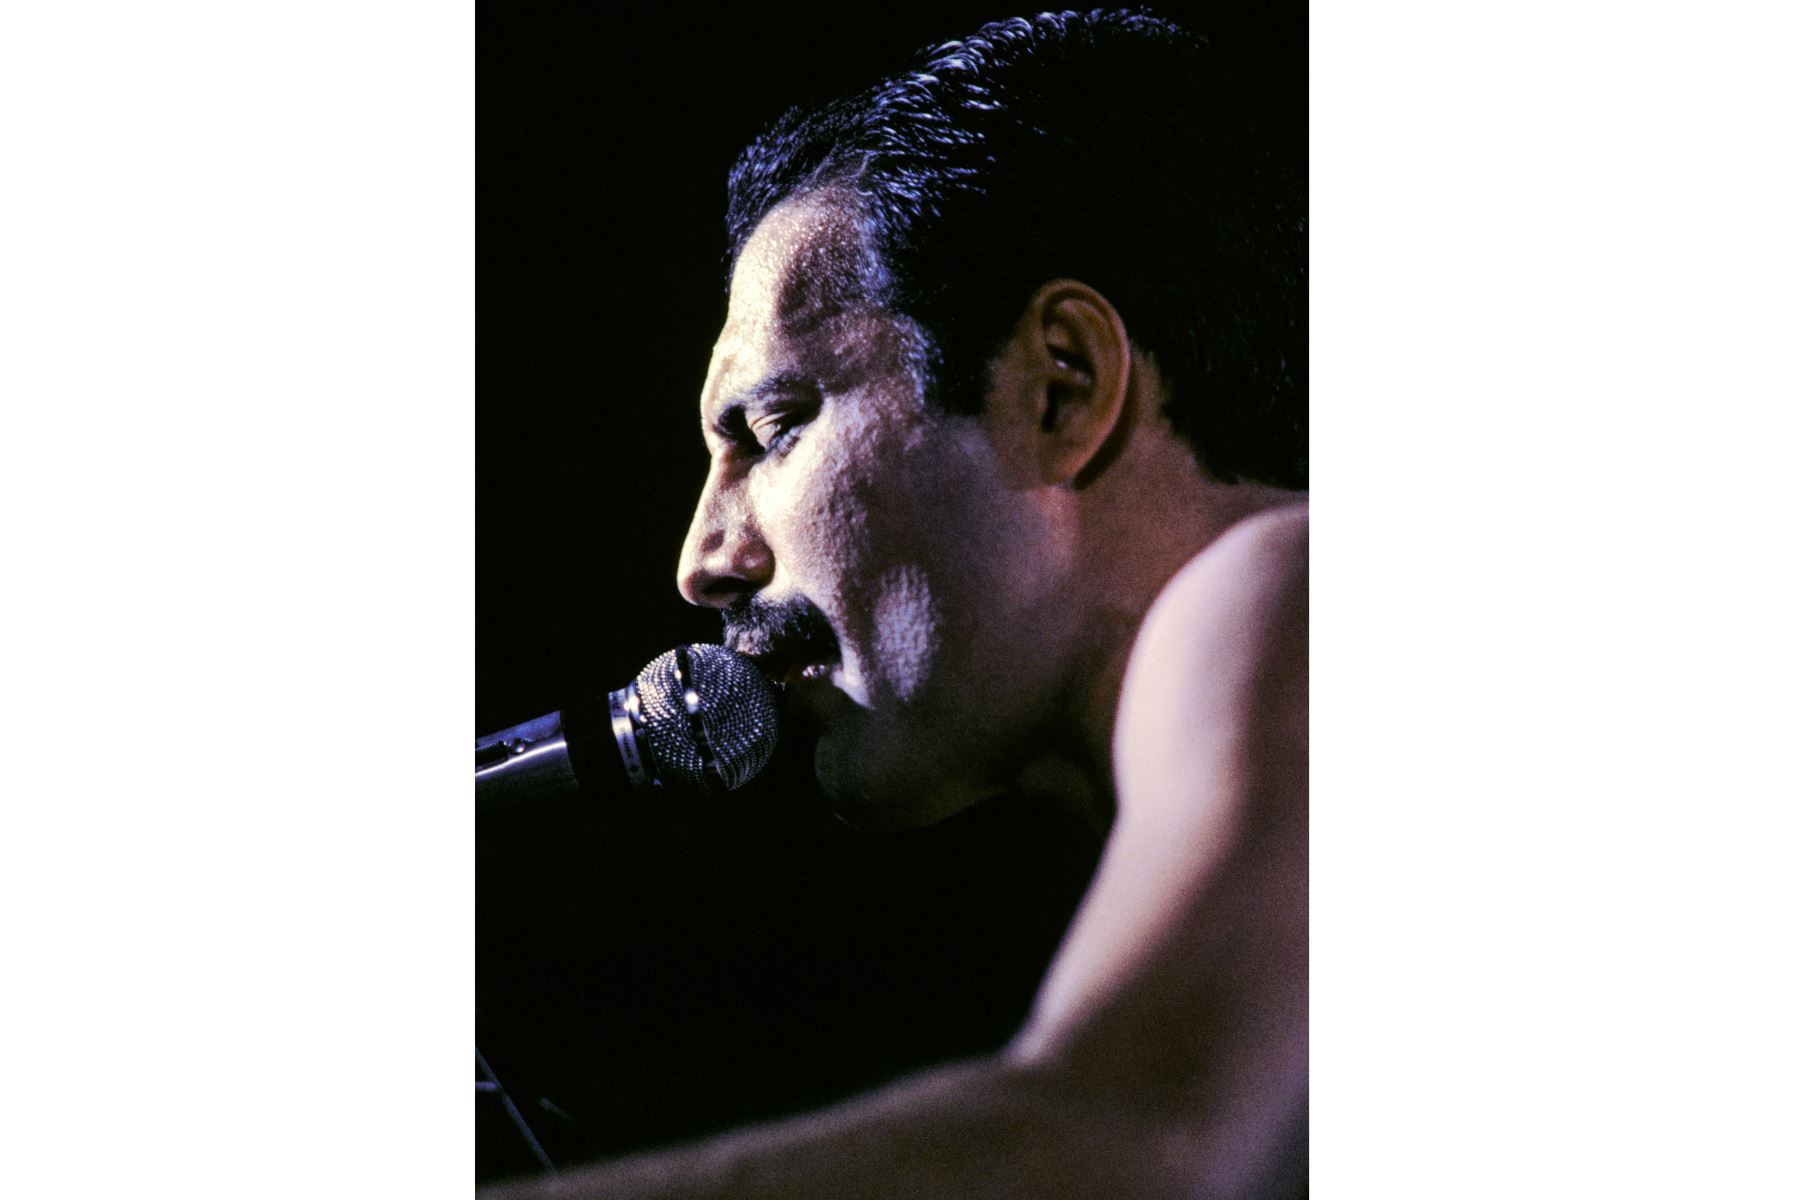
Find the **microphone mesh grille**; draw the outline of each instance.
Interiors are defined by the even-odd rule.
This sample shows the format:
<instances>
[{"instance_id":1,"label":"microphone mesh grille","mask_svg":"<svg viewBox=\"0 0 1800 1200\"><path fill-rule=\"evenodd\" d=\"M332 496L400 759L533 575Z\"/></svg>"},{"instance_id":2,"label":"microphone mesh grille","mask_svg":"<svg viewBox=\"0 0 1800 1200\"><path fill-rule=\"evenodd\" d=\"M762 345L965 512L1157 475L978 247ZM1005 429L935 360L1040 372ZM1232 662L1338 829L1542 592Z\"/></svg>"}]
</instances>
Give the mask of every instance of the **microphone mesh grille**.
<instances>
[{"instance_id":1,"label":"microphone mesh grille","mask_svg":"<svg viewBox=\"0 0 1800 1200\"><path fill-rule=\"evenodd\" d=\"M687 646L692 684L699 697L699 721L716 767L727 788L736 789L761 771L772 755L779 736L777 702L774 689L750 660L716 644ZM703 792L708 789L707 775L682 694L674 649L652 660L636 678L653 772L667 785L684 791Z\"/></svg>"}]
</instances>

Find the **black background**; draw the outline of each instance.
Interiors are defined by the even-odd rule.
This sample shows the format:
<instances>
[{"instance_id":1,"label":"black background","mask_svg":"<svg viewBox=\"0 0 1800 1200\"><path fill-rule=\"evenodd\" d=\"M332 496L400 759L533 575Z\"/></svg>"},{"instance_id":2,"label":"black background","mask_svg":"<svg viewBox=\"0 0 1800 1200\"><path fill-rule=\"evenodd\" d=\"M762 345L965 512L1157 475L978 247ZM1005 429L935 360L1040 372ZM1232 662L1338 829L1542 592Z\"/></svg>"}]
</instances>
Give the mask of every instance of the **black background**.
<instances>
[{"instance_id":1,"label":"black background","mask_svg":"<svg viewBox=\"0 0 1800 1200\"><path fill-rule=\"evenodd\" d=\"M737 151L787 105L846 91L902 66L911 52L1016 10L984 3L883 8L743 4L726 15L671 6L655 11L490 3L477 16L477 731L494 730L618 686L669 645L718 639L717 617L682 604L673 587L677 552L706 468L695 408L711 342L724 316L724 176ZM552 1097L583 1131L577 1139L546 1115L547 1137L568 1154L617 1153L819 1103L934 1061L993 1048L1015 1029L1096 860L1096 839L1055 816L999 801L917 835L863 838L835 825L813 799L804 762L782 761L756 793L719 808L644 813L609 795L478 822L477 991L482 1045L511 1087ZM1175 4L1155 7L1208 36L1243 90L1260 98L1271 132L1305 155L1305 7ZM478 1170L488 1177L527 1166L485 1109L478 1110Z\"/></svg>"}]
</instances>

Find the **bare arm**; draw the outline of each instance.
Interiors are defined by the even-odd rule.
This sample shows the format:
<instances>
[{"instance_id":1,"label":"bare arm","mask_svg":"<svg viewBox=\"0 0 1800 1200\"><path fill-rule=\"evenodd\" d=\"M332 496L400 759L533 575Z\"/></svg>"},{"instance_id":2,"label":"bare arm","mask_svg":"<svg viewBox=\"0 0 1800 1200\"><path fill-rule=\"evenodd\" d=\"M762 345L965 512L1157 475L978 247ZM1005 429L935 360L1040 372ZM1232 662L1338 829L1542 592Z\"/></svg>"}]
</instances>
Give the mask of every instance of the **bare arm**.
<instances>
[{"instance_id":1,"label":"bare arm","mask_svg":"<svg viewBox=\"0 0 1800 1200\"><path fill-rule=\"evenodd\" d=\"M1260 516L1234 529L1175 577L1147 619L1127 674L1114 747L1120 814L1098 874L1023 1032L1003 1055L925 1074L822 1114L745 1131L689 1148L526 1182L492 1193L494 1199L616 1197L868 1197L1255 1196L1277 1182L1295 1130L1304 1121L1306 1064L1306 529L1303 511Z\"/></svg>"},{"instance_id":2,"label":"bare arm","mask_svg":"<svg viewBox=\"0 0 1800 1200\"><path fill-rule=\"evenodd\" d=\"M823 1113L745 1131L687 1148L609 1163L555 1177L536 1178L482 1193L485 1200L586 1200L590 1197L674 1199L729 1196L735 1200L839 1200L886 1197L967 1197L1048 1200L1064 1197L1172 1197L1183 1194L1164 1188L1176 1163L1150 1162L1143 1152L1156 1136L1128 1115L1097 1112L1075 1095L1060 1095L1057 1080L996 1058L936 1070Z\"/></svg>"}]
</instances>

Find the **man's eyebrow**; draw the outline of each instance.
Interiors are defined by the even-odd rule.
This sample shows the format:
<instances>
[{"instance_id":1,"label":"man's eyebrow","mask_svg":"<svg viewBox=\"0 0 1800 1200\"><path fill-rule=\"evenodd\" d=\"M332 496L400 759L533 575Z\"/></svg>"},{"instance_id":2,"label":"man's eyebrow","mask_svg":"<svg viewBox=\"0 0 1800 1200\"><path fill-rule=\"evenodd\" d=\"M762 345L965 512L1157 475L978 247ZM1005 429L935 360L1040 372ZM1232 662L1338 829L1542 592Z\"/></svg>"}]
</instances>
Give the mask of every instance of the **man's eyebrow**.
<instances>
[{"instance_id":1,"label":"man's eyebrow","mask_svg":"<svg viewBox=\"0 0 1800 1200\"><path fill-rule=\"evenodd\" d=\"M718 406L713 417L706 423L709 430L727 438L739 436L743 431L744 410L778 398L792 397L797 394L815 394L818 388L809 376L793 371L780 371L766 376L749 386L731 394Z\"/></svg>"}]
</instances>

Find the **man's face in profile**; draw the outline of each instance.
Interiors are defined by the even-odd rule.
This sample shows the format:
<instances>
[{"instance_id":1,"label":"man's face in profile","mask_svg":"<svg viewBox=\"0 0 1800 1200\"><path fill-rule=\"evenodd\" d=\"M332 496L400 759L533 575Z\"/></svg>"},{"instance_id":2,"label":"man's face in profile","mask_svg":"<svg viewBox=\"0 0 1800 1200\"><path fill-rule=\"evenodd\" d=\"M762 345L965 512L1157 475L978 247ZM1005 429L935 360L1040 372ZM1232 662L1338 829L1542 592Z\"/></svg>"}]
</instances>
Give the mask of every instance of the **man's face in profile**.
<instances>
[{"instance_id":1,"label":"man's face in profile","mask_svg":"<svg viewBox=\"0 0 1800 1200\"><path fill-rule=\"evenodd\" d=\"M982 417L944 415L925 404L918 366L922 344L913 324L873 303L869 266L853 222L832 203L816 197L775 208L747 241L734 272L727 316L701 396L701 420L713 464L682 554L679 586L691 602L725 609L728 643L754 656L789 692L788 712L820 732L816 764L821 783L847 820L872 827L899 827L944 816L969 801L946 782L979 779L1033 704L1029 614L1038 599L1028 565L1039 534L1028 507L1005 487Z\"/></svg>"}]
</instances>

